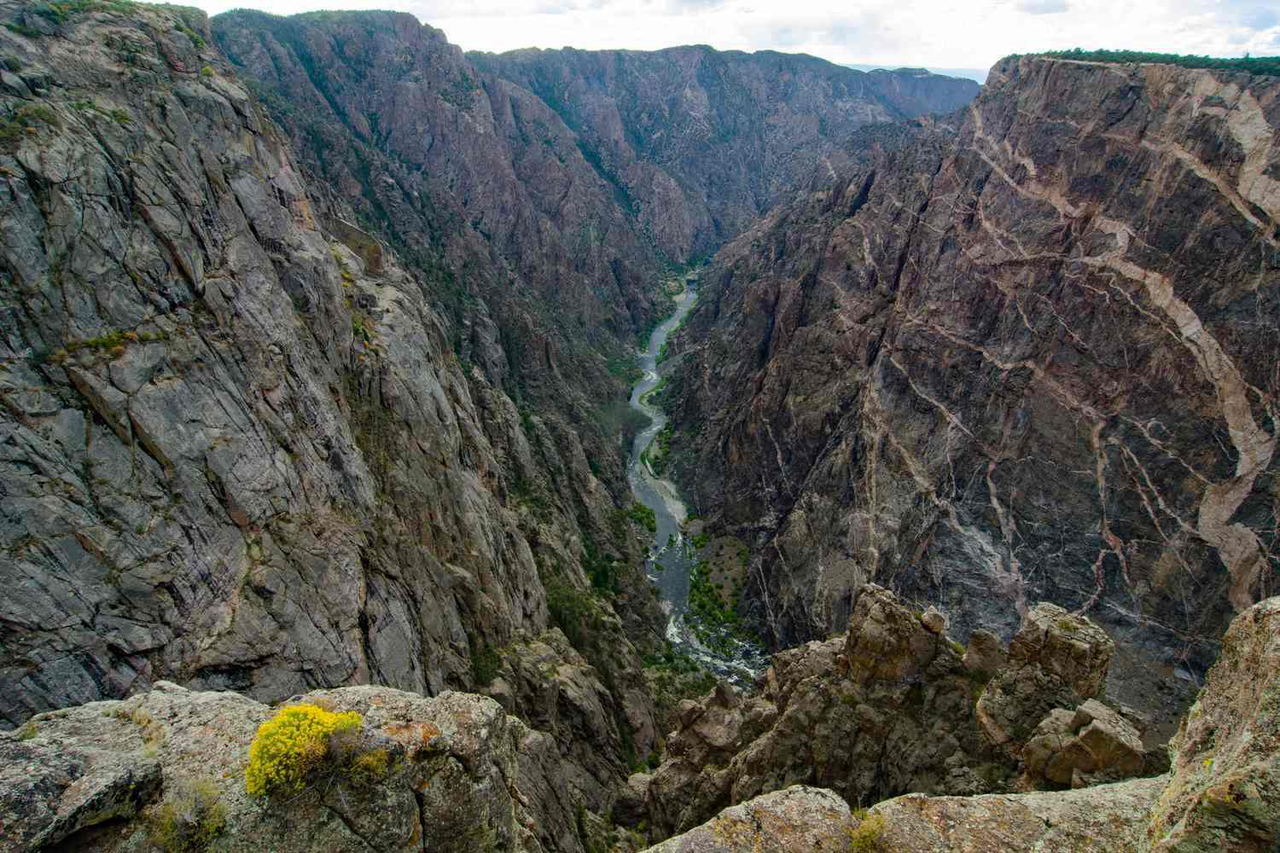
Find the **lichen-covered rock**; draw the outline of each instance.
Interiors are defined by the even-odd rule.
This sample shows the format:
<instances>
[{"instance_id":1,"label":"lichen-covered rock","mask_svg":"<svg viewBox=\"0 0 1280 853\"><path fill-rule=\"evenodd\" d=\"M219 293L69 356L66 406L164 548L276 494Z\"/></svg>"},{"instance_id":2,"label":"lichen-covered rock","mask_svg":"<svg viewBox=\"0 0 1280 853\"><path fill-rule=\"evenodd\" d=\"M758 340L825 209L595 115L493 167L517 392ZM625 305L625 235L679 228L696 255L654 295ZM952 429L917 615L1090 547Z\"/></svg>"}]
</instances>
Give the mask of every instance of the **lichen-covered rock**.
<instances>
[{"instance_id":1,"label":"lichen-covered rock","mask_svg":"<svg viewBox=\"0 0 1280 853\"><path fill-rule=\"evenodd\" d=\"M843 853L849 849L850 810L846 802L831 791L798 785L763 795L727 809L706 823L648 849L652 853L813 853Z\"/></svg>"},{"instance_id":2,"label":"lichen-covered rock","mask_svg":"<svg viewBox=\"0 0 1280 853\"><path fill-rule=\"evenodd\" d=\"M259 800L246 794L244 770L248 748L258 726L272 715L272 709L233 692L193 692L163 681L151 691L123 701L98 702L38 716L24 733L0 733L0 848L8 853L56 844L103 853L143 850L164 798L183 784L197 779L211 786L226 820L210 849L216 851L379 851L582 850L574 829L578 807L571 795L543 798L539 793L566 786L562 762L547 757L541 738L487 697L452 692L431 698L380 687L352 687L306 693L295 700L361 714L365 731L389 757L381 772L369 779L317 771L300 794Z\"/></svg>"},{"instance_id":3,"label":"lichen-covered rock","mask_svg":"<svg viewBox=\"0 0 1280 853\"><path fill-rule=\"evenodd\" d=\"M1097 696L1103 688L1114 644L1104 631L1087 619L1069 614L1057 605L1042 602L1030 610L1010 644L1007 662L986 687L977 702L976 713L984 735L993 746L1006 749L1020 746L1049 711L1056 707L1072 707Z\"/></svg>"},{"instance_id":4,"label":"lichen-covered rock","mask_svg":"<svg viewBox=\"0 0 1280 853\"><path fill-rule=\"evenodd\" d=\"M126 719L97 726L93 737L67 738L63 730L76 727L83 735L85 727L76 725L76 721L50 715L33 718L17 734L0 735L0 851L33 850L56 845L79 832L104 822L131 818L152 798L161 785L161 766L155 758L145 755L139 727ZM133 751L121 750L120 743L131 743ZM46 732L58 733L51 741Z\"/></svg>"},{"instance_id":5,"label":"lichen-covered rock","mask_svg":"<svg viewBox=\"0 0 1280 853\"><path fill-rule=\"evenodd\" d=\"M1069 791L963 797L929 797L918 794L904 795L873 806L868 814L884 818L878 849L900 853L1000 853L1023 850L1070 851L1074 853L1117 853L1137 851L1146 815L1160 793L1162 778L1136 780Z\"/></svg>"},{"instance_id":6,"label":"lichen-covered rock","mask_svg":"<svg viewBox=\"0 0 1280 853\"><path fill-rule=\"evenodd\" d=\"M1056 708L1037 726L1033 736L1021 749L1021 759L1031 779L1043 779L1052 785L1078 787L1103 781L1128 778L1142 774L1147 760L1139 731L1117 711L1094 699L1088 699L1073 712Z\"/></svg>"},{"instance_id":7,"label":"lichen-covered rock","mask_svg":"<svg viewBox=\"0 0 1280 853\"><path fill-rule=\"evenodd\" d=\"M1280 843L1280 596L1262 601L1236 618L1225 636L1219 660L1211 670L1198 699L1185 717L1171 746L1175 753L1170 779L1150 817L1144 836L1152 851L1163 853L1209 853L1213 851L1275 851Z\"/></svg>"}]
</instances>

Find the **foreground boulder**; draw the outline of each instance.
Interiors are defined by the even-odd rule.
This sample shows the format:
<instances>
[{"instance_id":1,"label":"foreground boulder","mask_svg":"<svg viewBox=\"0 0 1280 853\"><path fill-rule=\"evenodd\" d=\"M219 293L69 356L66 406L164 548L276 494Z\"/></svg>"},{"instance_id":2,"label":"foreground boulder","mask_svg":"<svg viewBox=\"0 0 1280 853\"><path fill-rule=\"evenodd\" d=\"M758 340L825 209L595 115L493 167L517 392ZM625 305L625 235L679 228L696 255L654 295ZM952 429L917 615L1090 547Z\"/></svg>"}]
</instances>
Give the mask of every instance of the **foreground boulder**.
<instances>
[{"instance_id":1,"label":"foreground boulder","mask_svg":"<svg viewBox=\"0 0 1280 853\"><path fill-rule=\"evenodd\" d=\"M470 694L448 693L432 698L381 687L354 687L308 693L297 701L362 714L366 734L383 754L384 765L363 776L321 772L297 795L252 798L246 793L244 772L250 743L259 725L272 716L274 709L234 693L191 691L163 681L150 692L124 701L99 702L37 716L19 732L0 734L0 852L53 848L104 851L143 850L164 831L165 809L194 787L205 791L204 812L218 815L208 831L213 851L366 851L581 850L575 810L582 797L571 775L562 774L555 741L505 714L495 701Z\"/></svg>"},{"instance_id":2,"label":"foreground boulder","mask_svg":"<svg viewBox=\"0 0 1280 853\"><path fill-rule=\"evenodd\" d=\"M797 785L784 790L766 794L725 810L711 821L649 849L653 853L768 853L772 851L794 851L808 853L847 851L849 847L850 810L847 804L831 791Z\"/></svg>"},{"instance_id":3,"label":"foreground boulder","mask_svg":"<svg viewBox=\"0 0 1280 853\"><path fill-rule=\"evenodd\" d=\"M1023 794L964 797L930 797L919 794L904 795L871 808L869 818L881 817L880 849L911 853L990 853L994 851L1035 850L1060 850L1075 853L1105 853L1135 849L1144 819L1161 791L1162 779L1145 779L1062 792L1035 792Z\"/></svg>"}]
</instances>

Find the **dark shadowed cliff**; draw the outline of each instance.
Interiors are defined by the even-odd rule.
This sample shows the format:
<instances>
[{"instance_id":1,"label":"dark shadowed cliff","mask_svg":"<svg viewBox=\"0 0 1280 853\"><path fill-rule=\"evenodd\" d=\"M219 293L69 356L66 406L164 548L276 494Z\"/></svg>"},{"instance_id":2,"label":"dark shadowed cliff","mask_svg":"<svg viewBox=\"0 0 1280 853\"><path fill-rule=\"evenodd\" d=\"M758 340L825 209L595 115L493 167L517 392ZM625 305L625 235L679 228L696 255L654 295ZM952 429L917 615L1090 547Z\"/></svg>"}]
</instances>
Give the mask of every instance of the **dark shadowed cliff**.
<instances>
[{"instance_id":1,"label":"dark shadowed cliff","mask_svg":"<svg viewBox=\"0 0 1280 853\"><path fill-rule=\"evenodd\" d=\"M979 90L975 82L933 75L918 69L862 73L809 56L762 51L750 54L690 46L651 52L631 51L527 50L499 54L468 53L473 64L536 93L574 130L580 147L600 173L615 186L644 229L663 250L679 258L711 253L798 188L827 181L847 160L843 145L852 131L869 123L907 119L933 112L950 112L971 100Z\"/></svg>"}]
</instances>

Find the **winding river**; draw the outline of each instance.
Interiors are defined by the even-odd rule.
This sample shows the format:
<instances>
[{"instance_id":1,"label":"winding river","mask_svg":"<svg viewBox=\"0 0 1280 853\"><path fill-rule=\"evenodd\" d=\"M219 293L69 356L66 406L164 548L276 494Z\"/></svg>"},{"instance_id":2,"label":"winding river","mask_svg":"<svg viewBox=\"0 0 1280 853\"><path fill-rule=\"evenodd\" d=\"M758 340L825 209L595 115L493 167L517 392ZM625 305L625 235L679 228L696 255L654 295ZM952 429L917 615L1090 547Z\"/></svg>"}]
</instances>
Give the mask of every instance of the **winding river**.
<instances>
[{"instance_id":1,"label":"winding river","mask_svg":"<svg viewBox=\"0 0 1280 853\"><path fill-rule=\"evenodd\" d=\"M637 435L633 443L628 471L630 485L636 500L655 512L656 527L646 571L658 588L662 607L668 618L665 636L676 649L690 655L713 673L739 683L750 683L763 668L765 661L761 648L745 643L735 643L732 655L720 654L703 645L685 624L690 586L690 575L698 556L685 538L683 530L688 511L673 483L652 473L641 456L667 423L667 417L657 406L645 400L645 395L657 387L661 381L657 368L657 356L666 340L696 304L696 293L687 279L685 288L675 299L676 311L652 331L645 350L639 356L639 366L645 375L632 390L629 405L651 418L652 423Z\"/></svg>"}]
</instances>

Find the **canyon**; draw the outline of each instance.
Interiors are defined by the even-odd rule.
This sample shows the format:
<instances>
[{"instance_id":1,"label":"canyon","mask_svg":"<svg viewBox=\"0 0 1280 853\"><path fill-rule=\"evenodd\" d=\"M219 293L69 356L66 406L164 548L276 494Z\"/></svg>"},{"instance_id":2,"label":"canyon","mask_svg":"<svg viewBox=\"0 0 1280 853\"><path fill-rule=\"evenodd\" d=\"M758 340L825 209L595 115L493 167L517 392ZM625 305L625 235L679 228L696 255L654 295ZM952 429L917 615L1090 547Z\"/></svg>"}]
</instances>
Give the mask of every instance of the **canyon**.
<instances>
[{"instance_id":1,"label":"canyon","mask_svg":"<svg viewBox=\"0 0 1280 853\"><path fill-rule=\"evenodd\" d=\"M1111 816L1097 842L1175 851L1276 842L1275 635L1280 367L1280 88L1275 78L1241 72L1025 56L1000 61L985 86L913 69L863 73L805 56L711 50L464 52L411 15L387 12L223 13L110 0L0 1L0 583L0 849L151 850L162 814L196 790L218 801L217 849L441 850L842 849L886 819L898 850L964 849L954 814L978 807L970 838L994 838L1018 811ZM245 754L276 707L300 702L359 716L390 768L370 782L332 776L288 802L245 793ZM673 623L710 600L754 658L746 668Z\"/></svg>"}]
</instances>

